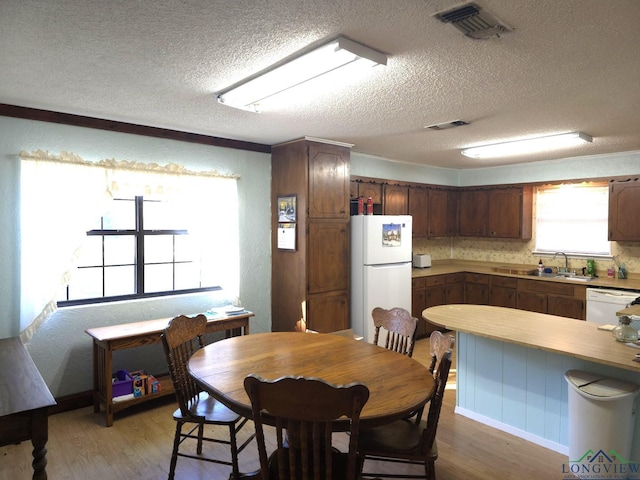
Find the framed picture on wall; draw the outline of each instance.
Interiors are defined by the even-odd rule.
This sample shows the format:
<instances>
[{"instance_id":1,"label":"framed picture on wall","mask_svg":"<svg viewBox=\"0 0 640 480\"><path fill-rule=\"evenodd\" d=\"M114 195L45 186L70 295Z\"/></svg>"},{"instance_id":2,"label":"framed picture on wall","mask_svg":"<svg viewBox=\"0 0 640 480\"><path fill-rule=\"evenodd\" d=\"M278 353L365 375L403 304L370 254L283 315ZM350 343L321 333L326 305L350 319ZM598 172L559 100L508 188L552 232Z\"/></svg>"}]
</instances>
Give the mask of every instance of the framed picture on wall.
<instances>
[{"instance_id":1,"label":"framed picture on wall","mask_svg":"<svg viewBox=\"0 0 640 480\"><path fill-rule=\"evenodd\" d=\"M296 195L287 195L283 196L279 196L277 200L278 218L278 223L295 223L296 221L297 210L296 209Z\"/></svg>"}]
</instances>

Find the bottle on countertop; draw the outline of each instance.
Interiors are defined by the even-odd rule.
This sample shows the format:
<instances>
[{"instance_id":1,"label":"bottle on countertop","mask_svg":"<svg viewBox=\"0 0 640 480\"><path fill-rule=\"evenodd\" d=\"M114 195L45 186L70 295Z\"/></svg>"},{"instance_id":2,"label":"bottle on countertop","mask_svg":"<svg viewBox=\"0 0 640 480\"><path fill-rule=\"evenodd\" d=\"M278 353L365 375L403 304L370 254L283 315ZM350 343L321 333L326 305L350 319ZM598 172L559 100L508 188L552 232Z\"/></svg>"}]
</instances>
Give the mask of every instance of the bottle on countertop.
<instances>
[{"instance_id":1,"label":"bottle on countertop","mask_svg":"<svg viewBox=\"0 0 640 480\"><path fill-rule=\"evenodd\" d=\"M637 330L630 326L631 320L629 316L623 315L619 317L619 325L614 328L612 332L614 336L617 341L626 342L634 342L638 340L638 330Z\"/></svg>"},{"instance_id":2,"label":"bottle on countertop","mask_svg":"<svg viewBox=\"0 0 640 480\"><path fill-rule=\"evenodd\" d=\"M595 271L595 264L594 260L589 259L588 261L587 259L587 275L591 277L595 277L596 276Z\"/></svg>"},{"instance_id":3,"label":"bottle on countertop","mask_svg":"<svg viewBox=\"0 0 640 480\"><path fill-rule=\"evenodd\" d=\"M540 258L538 265L538 275L542 276L542 275L544 271L544 266L542 261Z\"/></svg>"}]
</instances>

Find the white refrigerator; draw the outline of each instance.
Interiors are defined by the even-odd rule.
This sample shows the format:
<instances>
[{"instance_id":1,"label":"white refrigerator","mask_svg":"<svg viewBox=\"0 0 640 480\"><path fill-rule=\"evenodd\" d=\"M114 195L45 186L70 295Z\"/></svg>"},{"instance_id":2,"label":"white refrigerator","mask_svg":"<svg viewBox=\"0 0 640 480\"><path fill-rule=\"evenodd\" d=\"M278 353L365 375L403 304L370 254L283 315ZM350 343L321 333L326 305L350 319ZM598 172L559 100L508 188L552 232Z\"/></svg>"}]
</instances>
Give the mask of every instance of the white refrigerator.
<instances>
[{"instance_id":1,"label":"white refrigerator","mask_svg":"<svg viewBox=\"0 0 640 480\"><path fill-rule=\"evenodd\" d=\"M411 312L412 229L412 217L407 215L398 216L378 215L359 215L350 217L351 229L351 298L350 307L351 327L356 335L362 336L369 343L373 342L374 328L371 313L375 307L390 308L401 307Z\"/></svg>"}]
</instances>

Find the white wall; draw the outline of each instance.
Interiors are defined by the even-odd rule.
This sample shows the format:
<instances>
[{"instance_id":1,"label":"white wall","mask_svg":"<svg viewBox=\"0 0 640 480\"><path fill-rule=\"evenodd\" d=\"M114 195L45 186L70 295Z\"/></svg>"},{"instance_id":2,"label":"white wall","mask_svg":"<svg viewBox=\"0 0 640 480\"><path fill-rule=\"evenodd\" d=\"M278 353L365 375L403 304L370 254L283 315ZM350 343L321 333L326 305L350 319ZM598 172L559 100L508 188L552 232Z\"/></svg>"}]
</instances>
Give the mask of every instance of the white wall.
<instances>
[{"instance_id":1,"label":"white wall","mask_svg":"<svg viewBox=\"0 0 640 480\"><path fill-rule=\"evenodd\" d=\"M244 305L257 314L251 322L251 332L271 331L270 290L270 155L266 154L62 125L4 117L0 118L0 338L19 335L20 268L19 235L19 168L18 151L40 149L55 153L68 151L92 161L108 158L133 161L182 164L193 170L216 170L222 173L240 173L238 184L240 224L240 295ZM88 328L198 312L220 300L220 294L201 294L79 308L61 309L55 313L26 346L55 397L86 391L92 388L91 338L84 331ZM163 366L162 346L156 345L116 355L114 368L125 366L130 369L145 368L154 371Z\"/></svg>"}]
</instances>

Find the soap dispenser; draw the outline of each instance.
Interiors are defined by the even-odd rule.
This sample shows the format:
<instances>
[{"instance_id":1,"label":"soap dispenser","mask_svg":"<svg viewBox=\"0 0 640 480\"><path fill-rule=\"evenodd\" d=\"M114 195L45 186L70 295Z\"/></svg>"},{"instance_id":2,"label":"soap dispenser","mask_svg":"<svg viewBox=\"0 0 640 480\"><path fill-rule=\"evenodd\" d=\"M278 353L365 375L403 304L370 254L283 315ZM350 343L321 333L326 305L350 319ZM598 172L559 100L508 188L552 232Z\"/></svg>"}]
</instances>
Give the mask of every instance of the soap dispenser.
<instances>
[{"instance_id":1,"label":"soap dispenser","mask_svg":"<svg viewBox=\"0 0 640 480\"><path fill-rule=\"evenodd\" d=\"M544 271L544 266L542 260L543 259L540 259L538 265L538 275L541 277Z\"/></svg>"}]
</instances>

